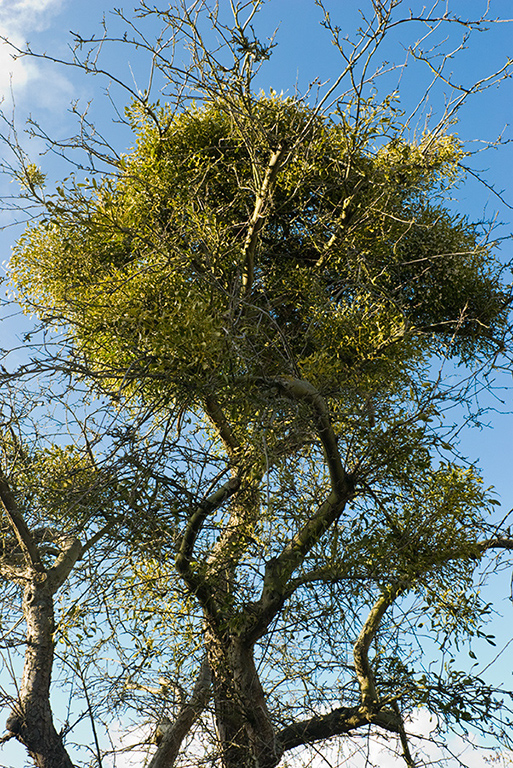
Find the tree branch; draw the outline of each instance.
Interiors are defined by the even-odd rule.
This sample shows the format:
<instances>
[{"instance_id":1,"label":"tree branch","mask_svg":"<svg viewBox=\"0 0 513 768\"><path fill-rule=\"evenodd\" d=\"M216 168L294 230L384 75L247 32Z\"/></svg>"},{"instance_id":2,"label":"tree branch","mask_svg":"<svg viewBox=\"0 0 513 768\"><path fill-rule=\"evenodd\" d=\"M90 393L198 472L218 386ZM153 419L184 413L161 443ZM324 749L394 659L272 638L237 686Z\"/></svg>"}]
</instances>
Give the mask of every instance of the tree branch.
<instances>
[{"instance_id":1,"label":"tree branch","mask_svg":"<svg viewBox=\"0 0 513 768\"><path fill-rule=\"evenodd\" d=\"M233 477L201 503L190 516L184 532L180 538L175 563L177 570L192 591L201 601L204 607L208 606L212 614L213 610L212 597L206 588L205 579L199 576L191 567L191 558L196 540L206 518L209 514L217 509L240 488L240 481L239 477Z\"/></svg>"},{"instance_id":2,"label":"tree branch","mask_svg":"<svg viewBox=\"0 0 513 768\"><path fill-rule=\"evenodd\" d=\"M324 399L315 387L311 385L308 381L286 377L281 377L270 382L271 386L276 386L281 393L292 400L307 402L313 409L316 429L323 447L330 475L332 491L336 494L344 495L349 484L349 478L343 466L339 451L335 434L332 427L328 410Z\"/></svg>"},{"instance_id":3,"label":"tree branch","mask_svg":"<svg viewBox=\"0 0 513 768\"><path fill-rule=\"evenodd\" d=\"M80 558L83 552L83 547L80 541L74 537L69 537L59 556L54 564L47 572L48 584L54 594L66 580L76 563Z\"/></svg>"},{"instance_id":4,"label":"tree branch","mask_svg":"<svg viewBox=\"0 0 513 768\"><path fill-rule=\"evenodd\" d=\"M491 539L479 543L479 547L483 552L489 549L504 549L513 550L513 539L508 537L499 537Z\"/></svg>"},{"instance_id":5,"label":"tree branch","mask_svg":"<svg viewBox=\"0 0 513 768\"><path fill-rule=\"evenodd\" d=\"M372 710L378 702L372 670L368 658L368 651L371 643L375 637L385 612L401 591L390 587L378 599L368 615L353 649L353 654L357 678L360 686L362 705L365 710Z\"/></svg>"},{"instance_id":6,"label":"tree branch","mask_svg":"<svg viewBox=\"0 0 513 768\"><path fill-rule=\"evenodd\" d=\"M218 508L232 495L240 488L240 481L238 477L234 477L229 479L224 485L212 494L199 505L192 514L189 519L184 532L181 537L176 558L176 565L179 572L183 575L190 571L190 561L195 542L201 528L206 517L213 511Z\"/></svg>"},{"instance_id":7,"label":"tree branch","mask_svg":"<svg viewBox=\"0 0 513 768\"><path fill-rule=\"evenodd\" d=\"M4 510L13 530L19 545L25 558L26 564L38 571L44 571L44 569L36 543L17 505L9 485L3 473L0 470L0 505Z\"/></svg>"},{"instance_id":8,"label":"tree branch","mask_svg":"<svg viewBox=\"0 0 513 768\"><path fill-rule=\"evenodd\" d=\"M257 196L253 213L249 223L249 227L243 250L243 256L245 259L245 272L243 276L243 286L247 296L251 291L254 279L254 261L256 246L258 239L258 235L265 221L264 208L268 200L268 196L271 192L282 159L285 151L285 144L280 144L277 150L272 154L260 189Z\"/></svg>"},{"instance_id":9,"label":"tree branch","mask_svg":"<svg viewBox=\"0 0 513 768\"><path fill-rule=\"evenodd\" d=\"M321 504L313 517L309 519L284 548L280 555L267 563L262 592L260 599L251 605L251 610L246 613L246 620L243 634L254 641L264 633L269 623L280 609L287 596L291 593L291 585L287 586L287 582L308 553L334 521L339 518L347 502L354 494L354 485L352 477L345 472L339 453L336 439L325 402L320 394L309 382L291 378L280 377L274 380L263 382L268 386L274 386L289 399L305 401L313 408L316 431L323 446L329 470L332 490L326 500Z\"/></svg>"},{"instance_id":10,"label":"tree branch","mask_svg":"<svg viewBox=\"0 0 513 768\"><path fill-rule=\"evenodd\" d=\"M229 424L223 411L216 398L212 395L207 395L204 400L205 410L207 415L216 428L227 451L231 459L240 447L240 442L234 434Z\"/></svg>"},{"instance_id":11,"label":"tree branch","mask_svg":"<svg viewBox=\"0 0 513 768\"><path fill-rule=\"evenodd\" d=\"M210 696L211 674L208 662L205 658L202 664L190 699L182 705L175 720L166 728L162 740L153 756L148 768L172 768L178 755L182 742L202 712Z\"/></svg>"},{"instance_id":12,"label":"tree branch","mask_svg":"<svg viewBox=\"0 0 513 768\"><path fill-rule=\"evenodd\" d=\"M367 726L371 723L379 726L390 732L399 733L399 723L395 713L385 709L370 712L363 707L340 707L326 714L317 716L285 727L277 733L277 740L284 752L296 747L335 736L347 734L363 726Z\"/></svg>"},{"instance_id":13,"label":"tree branch","mask_svg":"<svg viewBox=\"0 0 513 768\"><path fill-rule=\"evenodd\" d=\"M407 735L404 726L404 722L399 709L397 701L392 702L392 708L396 714L398 719L398 731L404 758L407 768L416 768L416 765L411 753Z\"/></svg>"},{"instance_id":14,"label":"tree branch","mask_svg":"<svg viewBox=\"0 0 513 768\"><path fill-rule=\"evenodd\" d=\"M264 632L296 585L287 584L294 571L303 561L310 550L319 540L332 523L339 517L352 493L352 488L348 487L347 495L340 497L332 492L317 512L289 542L278 557L270 559L265 568L264 583L260 599L251 605L246 614L246 621L243 633L248 640L256 641Z\"/></svg>"}]
</instances>

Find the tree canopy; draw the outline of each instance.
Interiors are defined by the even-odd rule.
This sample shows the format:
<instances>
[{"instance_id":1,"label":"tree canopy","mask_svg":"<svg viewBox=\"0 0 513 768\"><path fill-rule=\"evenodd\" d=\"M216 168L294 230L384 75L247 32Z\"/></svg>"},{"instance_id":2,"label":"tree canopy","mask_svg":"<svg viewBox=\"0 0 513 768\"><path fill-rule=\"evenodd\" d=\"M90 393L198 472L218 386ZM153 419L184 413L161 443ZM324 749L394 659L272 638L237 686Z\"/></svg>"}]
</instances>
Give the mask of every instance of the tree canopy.
<instances>
[{"instance_id":1,"label":"tree canopy","mask_svg":"<svg viewBox=\"0 0 513 768\"><path fill-rule=\"evenodd\" d=\"M43 207L42 217L28 226L14 249L10 276L21 304L51 332L65 333L63 352L46 364L76 381L76 446L29 444L15 407L2 436L2 574L19 596L29 635L22 684L12 703L6 738L18 738L38 766L73 766L72 758L53 722L49 695L55 639L74 654L66 679L80 679L96 744L93 763L102 764L101 730L114 715L146 727L150 767L209 764L232 768L285 766L291 751L317 743L321 752L369 731L394 734L407 766L418 765L404 718L421 707L440 717L439 727L469 727L507 739L507 705L489 683L445 658L445 649L485 634L481 624L491 608L480 598L475 575L490 552L513 549L508 530L489 523L496 500L475 467L458 458L453 432L443 424L444 412L468 399L477 369L486 376L510 343L510 275L483 231L449 204L450 191L463 182L464 147L444 124L408 136L393 96L364 95L365 72L349 97L331 103L256 91L249 75L271 53L252 32L256 2L236 4L231 28L215 15L207 18L235 54L231 70L215 58L183 5L157 12L141 4L142 18L155 14L193 39L192 94L163 106L142 95L126 110L135 145L98 176L74 178L48 193L42 172L28 163L20 169L24 192ZM376 44L396 20L397 2L373 3L372 23L360 39ZM440 373L447 362L465 372L456 386ZM423 654L437 647L442 665L428 666ZM181 69L164 60L160 72L177 78ZM328 13L323 21L344 53ZM94 655L114 655L112 670Z\"/></svg>"}]
</instances>

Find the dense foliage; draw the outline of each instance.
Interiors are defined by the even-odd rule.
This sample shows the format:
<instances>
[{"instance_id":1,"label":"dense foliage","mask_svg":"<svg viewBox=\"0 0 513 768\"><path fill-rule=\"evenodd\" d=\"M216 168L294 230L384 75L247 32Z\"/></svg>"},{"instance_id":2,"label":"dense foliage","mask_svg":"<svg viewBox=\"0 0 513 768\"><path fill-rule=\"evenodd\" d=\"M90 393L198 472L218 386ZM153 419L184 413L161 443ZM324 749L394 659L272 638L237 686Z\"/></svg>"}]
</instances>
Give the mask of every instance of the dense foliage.
<instances>
[{"instance_id":1,"label":"dense foliage","mask_svg":"<svg viewBox=\"0 0 513 768\"><path fill-rule=\"evenodd\" d=\"M441 413L465 395L445 385L439 373L443 361L485 366L502 350L508 329L509 289L500 264L478 228L447 205L450 189L462 182L460 142L447 133L425 133L418 142L405 139L392 100L339 105L329 115L296 99L247 92L220 93L178 110L135 103L128 112L137 143L103 179L65 186L46 198L44 219L28 227L14 250L11 276L21 302L50 328L65 329L70 347L69 364L96 396L105 397L120 423L103 434L97 425L93 447L85 436L84 455L62 447L4 464L4 486L15 490L18 502L6 497L4 576L22 580L8 534L19 512L45 528L26 556L29 568L53 570L33 553L50 540L49 556L68 557L72 536L88 536L92 553L103 548L101 588L93 584L94 559L78 569L75 584L88 584L95 598L80 611L63 610L58 636L71 647L79 634L87 658L88 640L116 655L115 674L104 667L95 710L99 721L117 706L122 713L141 711L153 724L166 715L152 767L207 760L227 768L275 768L290 749L375 728L397 735L407 765L415 765L402 717L422 706L450 722L488 730L501 703L487 684L447 664L435 669L424 664L420 632L443 653L453 639L474 637L489 609L475 591L474 570L491 546L511 547L510 538L491 536L488 518L495 502L476 469L455 460ZM37 756L31 729L14 718L9 730ZM109 625L85 628L102 603ZM196 727L203 744L201 759L186 738ZM111 440L117 445L104 465L98 455ZM36 192L44 181L40 173L31 183ZM30 490L46 475L46 489Z\"/></svg>"}]
</instances>

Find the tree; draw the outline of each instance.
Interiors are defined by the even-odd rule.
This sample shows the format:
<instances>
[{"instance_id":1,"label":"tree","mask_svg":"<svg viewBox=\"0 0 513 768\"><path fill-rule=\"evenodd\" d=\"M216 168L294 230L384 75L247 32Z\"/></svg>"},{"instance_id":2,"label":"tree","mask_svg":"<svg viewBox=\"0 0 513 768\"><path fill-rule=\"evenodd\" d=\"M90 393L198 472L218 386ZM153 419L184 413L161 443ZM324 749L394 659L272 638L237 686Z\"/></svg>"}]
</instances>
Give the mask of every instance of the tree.
<instances>
[{"instance_id":1,"label":"tree","mask_svg":"<svg viewBox=\"0 0 513 768\"><path fill-rule=\"evenodd\" d=\"M71 404L65 409L61 391L56 390L44 400L60 399L59 412L66 417L68 443L64 443L64 428L52 442L50 427L56 416L46 420L41 401L45 393L42 389L35 393L19 387L18 376L9 375L4 368L2 379L9 384L9 393L1 401L0 528L1 543L0 576L5 591L2 601L3 648L10 654L25 646L23 672L17 684L15 698L3 687L1 693L2 704L10 708L5 741L14 736L25 746L37 765L52 766L72 766L64 747L63 732L58 733L54 724L50 702L50 685L54 658L55 632L65 637L77 610L67 593L67 609L59 617L59 629L55 620L55 600L58 591L98 576L102 565L88 561L88 554L110 529L119 527L130 492L128 483L123 480L123 459L114 441L110 441L106 459L102 460L96 448L98 438L96 417L102 421L101 435L104 440L108 434L102 409L97 407L81 419ZM21 615L26 624L26 636L23 640L16 630ZM109 548L104 544L101 557L109 557ZM85 399L79 404L83 415L85 407ZM126 448L128 442L126 436L120 442ZM40 388L44 380L40 375L38 382ZM9 665L12 674L16 667Z\"/></svg>"},{"instance_id":2,"label":"tree","mask_svg":"<svg viewBox=\"0 0 513 768\"><path fill-rule=\"evenodd\" d=\"M198 3L157 10L141 3L139 17L163 20L175 46L184 40L190 45L190 67L170 57L171 41L123 38L152 52L155 71L173 92L164 105L152 102L149 93L135 94L127 115L137 140L133 150L110 158L111 168L46 193L43 173L25 161L19 171L26 195L42 206L42 219L28 227L13 253L12 277L20 301L49 328L64 327L69 350L56 366L81 378L129 427L98 432L95 451L84 428L78 465L59 453L58 478L86 477L59 501L45 459L27 460L42 485L43 534L38 514L27 524L26 460L15 463L0 485L7 529L3 575L33 594L42 583L36 626L30 597L23 604L28 636L24 680L6 727L40 766L73 765L51 717L49 690L53 647L51 599L87 547L106 569L101 590L94 590L95 568L83 568L75 583L88 584L109 622L91 641L118 656L112 681L105 670L97 701L82 669L93 669L84 630L91 616L62 612L60 638L72 646L79 630L84 643L72 673L83 680L88 712L96 729L116 706L151 721L157 747L148 761L153 768L203 760L228 768L274 768L296 747L352 737L369 729L395 734L407 765L416 765L403 717L422 706L448 723L493 733L495 715L507 720L507 709L489 684L448 662L442 672L429 670L412 644L424 623L440 650L477 633L489 609L476 592L474 574L489 551L513 548L508 531L487 522L495 501L476 468L458 461L454 434L441 423L444 410L467 399L477 376L486 375L510 347L510 291L506 270L479 227L449 209L448 192L461 180L465 149L448 130L452 107L437 126L412 139L391 94L380 102L368 95L371 60L391 30L418 17L399 17L401 2L375 3L353 46L345 41L325 8L323 22L340 52L345 69L318 101L256 92L253 80L274 46L260 41L252 27L260 1L235 5L229 23L221 7ZM471 30L484 24L437 12L420 16L428 27L455 23ZM451 359L465 371L458 385L445 383L440 366ZM85 135L81 146L105 163L107 153ZM78 67L99 71L90 51ZM49 509L57 519L58 533L48 532ZM31 637L39 637L39 658L32 659ZM79 47L92 51L98 41L77 39ZM109 459L103 466L95 454L106 445ZM217 51L208 34L213 29L222 45ZM201 733L201 757L190 738ZM77 541L78 531L87 532L87 545ZM349 92L336 91L346 78ZM36 681L44 669L44 691ZM101 764L100 740L94 758Z\"/></svg>"}]
</instances>

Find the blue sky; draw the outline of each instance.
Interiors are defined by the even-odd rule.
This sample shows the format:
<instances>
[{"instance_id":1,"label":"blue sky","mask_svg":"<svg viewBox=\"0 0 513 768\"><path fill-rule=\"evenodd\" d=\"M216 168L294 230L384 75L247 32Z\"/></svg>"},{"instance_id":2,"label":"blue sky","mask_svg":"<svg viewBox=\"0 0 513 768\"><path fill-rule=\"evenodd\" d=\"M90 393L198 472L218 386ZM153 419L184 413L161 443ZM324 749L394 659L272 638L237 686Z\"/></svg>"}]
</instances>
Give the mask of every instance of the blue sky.
<instances>
[{"instance_id":1,"label":"blue sky","mask_svg":"<svg viewBox=\"0 0 513 768\"><path fill-rule=\"evenodd\" d=\"M73 120L68 110L70 101L77 99L83 104L94 98L91 112L100 127L121 152L130 145L130 134L113 121L113 112L104 94L109 81L83 77L72 70L30 59L12 60L6 48L0 46L0 89L8 115L13 93L16 105L16 118L20 131L28 114L38 118L50 135L63 136L73 131ZM259 76L258 87L293 95L296 87L303 93L317 77L321 83L333 82L340 70L340 57L320 23L321 13L312 0L269 0L264 4L257 27L269 36L276 30L276 49ZM85 35L99 31L102 16L112 20L109 3L96 0L0 0L0 33L22 47L28 40L36 50L44 50L58 57L69 57L70 29ZM494 395L483 395L483 402L494 409L486 418L491 428L462 432L462 451L482 467L485 485L494 485L502 503L501 516L513 506L513 429L511 375L507 373L500 382L505 388ZM452 127L470 151L477 152L502 134L512 140L513 80L471 97L458 113L458 123ZM466 88L497 70L513 52L513 24L502 23L491 27L488 33L472 33L465 49L451 61L449 71L454 81ZM486 187L470 179L454 193L453 208L467 213L470 219L487 219L505 223L496 228L497 237L506 237L511 230L511 209ZM498 190L509 205L513 205L513 144L475 154L467 160L474 171L481 171L487 182ZM395 68L379 81L380 96L400 88L400 106L408 115L425 92L432 76L427 69L412 62L408 68ZM135 54L105 50L106 66L140 89L145 88L146 62ZM513 626L508 573L495 583L492 591L505 618L494 625L503 645L510 639ZM369 8L369 0L331 0L332 19L351 35L360 21L359 8ZM401 66L406 59L405 43L421 37L425 30L420 24L396 29L384 49L387 59ZM31 321L1 307L4 317L0 346L7 347L17 345ZM412 134L421 131L429 113L433 125L451 94L447 88L434 87L427 106L411 123ZM21 139L31 158L55 179L66 173L61 162L50 155L39 156L44 148L40 140ZM487 8L485 0L449 0L450 11L478 16ZM458 48L462 30L443 26L436 34L436 42L449 50ZM10 246L21 230L11 225L0 233L0 264L8 259ZM512 0L491 0L490 18L513 18ZM486 765L483 756L474 749L466 764L476 768ZM513 258L511 243L504 242L500 254L505 261ZM110 92L122 110L125 97L114 86ZM5 194L12 193L13 187L0 180L0 190ZM13 218L4 213L0 224L10 225ZM413 0L409 3L415 13L423 4ZM499 671L511 678L511 669ZM133 3L123 5L128 14ZM221 7L227 7L229 0L221 0ZM383 759L382 765L396 765Z\"/></svg>"}]
</instances>

